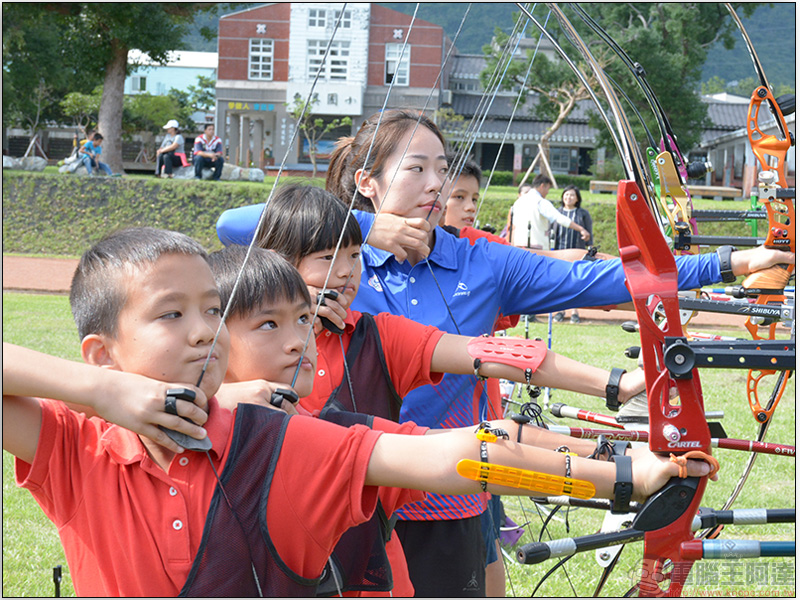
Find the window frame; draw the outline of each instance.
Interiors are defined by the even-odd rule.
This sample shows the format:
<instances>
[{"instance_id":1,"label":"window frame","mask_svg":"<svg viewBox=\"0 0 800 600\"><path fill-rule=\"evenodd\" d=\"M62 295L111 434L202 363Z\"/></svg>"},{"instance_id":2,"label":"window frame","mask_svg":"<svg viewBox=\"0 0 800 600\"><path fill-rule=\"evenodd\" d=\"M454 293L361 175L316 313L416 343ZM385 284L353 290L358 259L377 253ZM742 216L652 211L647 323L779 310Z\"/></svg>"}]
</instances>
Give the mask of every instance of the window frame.
<instances>
[{"instance_id":1,"label":"window frame","mask_svg":"<svg viewBox=\"0 0 800 600\"><path fill-rule=\"evenodd\" d=\"M274 50L275 46L274 39L256 38L250 38L248 44L248 80L259 81L274 81ZM264 64L268 64L268 76L263 76L264 68ZM265 43L269 43L269 52L265 52L263 47ZM254 43L258 43L258 52L254 54ZM254 56L259 59L257 66L254 60ZM263 59L268 58L268 63ZM256 72L260 75L254 76Z\"/></svg>"},{"instance_id":2,"label":"window frame","mask_svg":"<svg viewBox=\"0 0 800 600\"><path fill-rule=\"evenodd\" d=\"M386 43L384 51L384 85L391 85L394 79L394 86L405 87L409 87L410 83L410 63L411 45L407 45L406 51L403 55L403 60L399 59L403 46L403 43ZM393 61L396 65L392 75L392 80L389 80L389 67L390 61ZM404 76L404 80L399 76L403 75L403 70L405 71ZM392 53L390 57L390 49Z\"/></svg>"},{"instance_id":3,"label":"window frame","mask_svg":"<svg viewBox=\"0 0 800 600\"><path fill-rule=\"evenodd\" d=\"M350 41L342 40L334 40L331 44L330 52L319 77L320 81L335 81L346 82L350 75L350 52L351 46ZM328 40L311 39L307 41L307 58L306 71L308 79L313 80L322 61L328 44Z\"/></svg>"}]
</instances>

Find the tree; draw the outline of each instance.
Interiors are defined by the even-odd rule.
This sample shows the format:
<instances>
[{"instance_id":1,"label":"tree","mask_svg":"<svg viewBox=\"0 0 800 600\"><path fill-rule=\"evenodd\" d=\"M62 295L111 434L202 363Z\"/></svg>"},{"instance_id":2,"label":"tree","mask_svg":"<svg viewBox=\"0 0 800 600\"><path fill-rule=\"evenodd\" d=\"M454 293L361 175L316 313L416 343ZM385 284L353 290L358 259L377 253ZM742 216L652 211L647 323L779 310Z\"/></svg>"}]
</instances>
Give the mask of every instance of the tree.
<instances>
[{"instance_id":1,"label":"tree","mask_svg":"<svg viewBox=\"0 0 800 600\"><path fill-rule=\"evenodd\" d=\"M289 113L295 121L299 120L298 125L308 144L309 150L309 155L312 165L312 177L317 177L317 154L319 141L328 133L340 127L353 125L350 117L335 118L329 121L319 116L313 115L313 109L320 103L316 95L311 101L304 115L303 110L306 101L297 93L291 103L286 103Z\"/></svg>"},{"instance_id":2,"label":"tree","mask_svg":"<svg viewBox=\"0 0 800 600\"><path fill-rule=\"evenodd\" d=\"M187 88L189 95L189 100L191 105L195 111L211 111L216 105L216 81L210 77L199 75L197 77L198 82L197 86L192 85Z\"/></svg>"},{"instance_id":3,"label":"tree","mask_svg":"<svg viewBox=\"0 0 800 600\"><path fill-rule=\"evenodd\" d=\"M136 48L146 53L156 62L165 63L168 58L168 51L181 48L180 39L197 13L217 11L218 5L210 3L79 3L19 3L7 13L14 18L7 28L15 45L6 44L6 4L3 5L4 63L14 74L14 84L18 90L39 64L45 71L47 85L54 89L59 89L48 77L56 78L56 73L65 61L70 65L70 72L80 76L83 81L93 81L92 89L100 81L104 86L98 114L98 128L104 135L104 158L114 171L122 171L122 129L124 81L129 69L128 49ZM46 44L38 48L32 39L31 27L38 23L46 26L41 30L47 33ZM25 53L34 51L39 58L32 69L25 61ZM46 57L53 66L46 69ZM4 81L4 108L7 88Z\"/></svg>"},{"instance_id":4,"label":"tree","mask_svg":"<svg viewBox=\"0 0 800 600\"><path fill-rule=\"evenodd\" d=\"M75 67L72 56L63 52L63 41L68 35L67 27L51 13L27 3L2 3L3 56L3 127L18 126L33 127L32 136L41 123L62 119L62 114L58 100L71 91L89 92L92 87Z\"/></svg>"},{"instance_id":5,"label":"tree","mask_svg":"<svg viewBox=\"0 0 800 600\"><path fill-rule=\"evenodd\" d=\"M702 83L701 90L701 94L708 95L727 92L728 91L726 81L720 77L715 75L708 80Z\"/></svg>"},{"instance_id":6,"label":"tree","mask_svg":"<svg viewBox=\"0 0 800 600\"><path fill-rule=\"evenodd\" d=\"M577 78L569 66L561 59L550 60L543 52L537 53L527 81L525 76L535 50L529 49L526 60L511 59L501 86L506 89L519 89L523 97L533 91L539 99L535 109L537 116L553 121L539 140L544 160L549 164L549 154L550 140L579 102L590 98L589 92ZM480 75L483 85L487 86L499 63L503 58L503 50L510 37L497 28L494 42L484 47L487 57L487 66ZM597 83L593 76L587 74L587 81L594 87Z\"/></svg>"},{"instance_id":7,"label":"tree","mask_svg":"<svg viewBox=\"0 0 800 600\"><path fill-rule=\"evenodd\" d=\"M73 119L73 123L80 131L82 135L85 135L89 125L96 124L102 94L102 90L99 86L90 94L85 94L78 92L71 92L61 101L60 105L63 113Z\"/></svg>"},{"instance_id":8,"label":"tree","mask_svg":"<svg viewBox=\"0 0 800 600\"><path fill-rule=\"evenodd\" d=\"M648 80L666 113L683 149L687 150L698 142L707 120L707 105L699 98L701 68L706 59L708 48L720 40L727 47L731 47L738 33L724 6L716 3L593 3L583 5L585 9L648 74ZM565 120L582 94L575 75L560 58L552 61L537 56L529 81L521 91L538 93L536 115L553 120L554 125ZM610 53L607 46L587 28L575 13L567 10L567 14L576 29L606 70L627 92L652 131L657 131L655 119L628 69ZM511 90L522 85L522 80L533 50L529 50L527 60L513 59L502 83L503 89ZM486 45L487 69L480 75L485 85L499 59L501 45ZM577 60L578 55L562 33L552 26L549 31L570 56ZM745 15L753 14L754 6L741 2ZM603 127L599 127L600 135L607 143L611 140ZM635 130L642 131L635 119L629 118ZM498 43L507 36L498 33Z\"/></svg>"}]
</instances>

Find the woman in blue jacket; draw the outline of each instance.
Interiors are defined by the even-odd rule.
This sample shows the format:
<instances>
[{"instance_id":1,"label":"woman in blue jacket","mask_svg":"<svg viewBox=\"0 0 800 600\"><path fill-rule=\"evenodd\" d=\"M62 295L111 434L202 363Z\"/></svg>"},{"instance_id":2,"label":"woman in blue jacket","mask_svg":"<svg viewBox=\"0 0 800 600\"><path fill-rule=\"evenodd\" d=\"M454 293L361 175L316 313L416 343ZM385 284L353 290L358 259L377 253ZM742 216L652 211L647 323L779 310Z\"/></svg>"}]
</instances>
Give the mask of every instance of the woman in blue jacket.
<instances>
[{"instance_id":1,"label":"woman in blue jacket","mask_svg":"<svg viewBox=\"0 0 800 600\"><path fill-rule=\"evenodd\" d=\"M490 332L499 314L539 314L579 307L617 304L630 301L621 260L567 262L537 255L509 246L456 238L438 229L446 195L441 194L448 170L443 136L432 121L416 113L392 109L366 119L355 136L339 140L328 169L326 188L348 204L355 198L356 216L366 237L377 213L395 215L393 239L413 240L409 247L390 252L366 245L362 251L362 283L352 308L374 314L385 312L401 315L452 333L475 336ZM419 596L472 596L476 577L481 581L484 567L479 515L487 508L484 495L450 496L430 494L427 501L403 507L397 529L405 551L412 581ZM446 374L440 385L418 388L404 398L400 419L435 428L452 428L473 425L487 417L487 401L480 382L475 376ZM680 289L691 289L721 281L720 259L713 254L677 257ZM223 243L248 243L264 205L226 211L217 224L218 234ZM732 253L728 269L737 275L794 260L794 255L761 248Z\"/></svg>"}]
</instances>

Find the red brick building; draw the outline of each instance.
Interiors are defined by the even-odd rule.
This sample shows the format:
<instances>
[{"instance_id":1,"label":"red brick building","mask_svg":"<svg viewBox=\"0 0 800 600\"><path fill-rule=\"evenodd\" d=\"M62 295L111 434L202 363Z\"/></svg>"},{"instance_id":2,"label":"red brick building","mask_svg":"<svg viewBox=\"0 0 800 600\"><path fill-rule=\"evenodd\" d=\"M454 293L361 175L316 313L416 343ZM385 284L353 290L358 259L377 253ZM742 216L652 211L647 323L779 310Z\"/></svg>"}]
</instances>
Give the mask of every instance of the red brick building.
<instances>
[{"instance_id":1,"label":"red brick building","mask_svg":"<svg viewBox=\"0 0 800 600\"><path fill-rule=\"evenodd\" d=\"M295 120L288 114L287 103L292 104L296 96L305 100L318 73L313 113L327 119L350 116L354 124L330 133L317 150L322 159L336 138L354 133L363 120L383 107L390 84L394 83L387 105L432 113L442 104L442 91L447 89L449 68L441 68L452 44L440 26L416 19L409 35L412 17L374 4L347 4L343 16L339 3L274 3L228 14L220 18L218 44L217 121L220 135L227 144L229 162L258 165L281 160L293 138ZM287 159L288 164L308 162L308 148L299 134ZM328 61L321 61L330 41ZM403 52L403 44L408 35L408 42Z\"/></svg>"}]
</instances>

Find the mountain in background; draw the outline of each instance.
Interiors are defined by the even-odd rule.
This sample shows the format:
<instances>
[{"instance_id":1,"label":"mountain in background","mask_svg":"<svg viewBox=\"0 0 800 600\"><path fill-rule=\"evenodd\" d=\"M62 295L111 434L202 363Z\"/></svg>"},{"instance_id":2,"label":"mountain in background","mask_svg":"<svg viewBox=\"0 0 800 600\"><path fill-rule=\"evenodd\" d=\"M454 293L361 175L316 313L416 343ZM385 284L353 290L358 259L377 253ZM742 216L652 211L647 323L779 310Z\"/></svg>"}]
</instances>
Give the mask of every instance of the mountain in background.
<instances>
[{"instance_id":1,"label":"mountain in background","mask_svg":"<svg viewBox=\"0 0 800 600\"><path fill-rule=\"evenodd\" d=\"M794 89L796 85L796 5L792 2L781 2L758 7L752 17L743 21L771 84L775 86L788 85ZM456 43L458 50L463 54L482 54L482 47L491 41L496 26L509 33L513 26L513 15L519 11L514 3L473 3ZM717 76L728 82L755 76L749 55L740 36L736 33L736 46L731 50L726 50L720 42L709 50L708 59L702 70L702 82ZM442 26L449 37L454 39L467 7L465 3L438 3L420 3L417 18ZM205 40L199 32L205 26L217 32L219 16L200 14L183 40L187 50L217 52L216 40ZM412 16L417 5L413 3L381 3L381 5ZM232 7L223 3L219 15L250 8L262 3L237 3Z\"/></svg>"}]
</instances>

